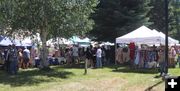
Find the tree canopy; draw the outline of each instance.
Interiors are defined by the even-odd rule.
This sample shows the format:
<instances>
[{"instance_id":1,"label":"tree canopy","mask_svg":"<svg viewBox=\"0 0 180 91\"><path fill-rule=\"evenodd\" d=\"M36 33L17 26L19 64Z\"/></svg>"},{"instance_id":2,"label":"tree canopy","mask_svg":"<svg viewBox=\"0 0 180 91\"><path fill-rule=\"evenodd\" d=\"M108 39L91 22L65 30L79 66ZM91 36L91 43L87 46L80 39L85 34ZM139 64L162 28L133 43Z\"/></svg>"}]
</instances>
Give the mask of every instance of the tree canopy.
<instances>
[{"instance_id":1,"label":"tree canopy","mask_svg":"<svg viewBox=\"0 0 180 91\"><path fill-rule=\"evenodd\" d=\"M114 41L115 38L127 33L143 25L147 25L147 26L152 23L150 22L149 21L149 17L146 16L151 8L151 7L148 6L149 2L148 0L100 0L100 3L98 4L96 12L92 16L95 22L95 25L93 31L90 32L91 35L95 35L95 38L97 38L97 40L106 41Z\"/></svg>"},{"instance_id":2,"label":"tree canopy","mask_svg":"<svg viewBox=\"0 0 180 91\"><path fill-rule=\"evenodd\" d=\"M89 15L92 13L98 2L97 0L1 0L0 3L0 10L1 8L0 15L0 21L1 27L2 29L7 31L8 33L9 31L11 36L13 32L19 33L17 32L25 32L27 33L22 33L26 36L30 34L32 34L39 33L41 38L42 44L41 57L39 57L43 60L42 63L43 67L48 67L48 63L46 59L47 56L46 41L48 39L48 35L50 37L58 36L59 37L66 37L70 36L74 34L82 34L92 29L93 22L90 18Z\"/></svg>"},{"instance_id":3,"label":"tree canopy","mask_svg":"<svg viewBox=\"0 0 180 91\"><path fill-rule=\"evenodd\" d=\"M107 41L114 41L115 38L123 35L134 30L135 29L143 25L147 25L146 26L156 30L164 32L165 30L165 7L164 0L100 0L100 3L98 4L96 12L92 16L95 22L95 25L93 31L90 31L90 35L94 36L96 40ZM180 33L179 27L180 25L179 21L180 4L179 6L180 1L178 0L168 0L169 2L169 20L168 18L169 24L169 36L176 38L176 39L180 39L179 35Z\"/></svg>"}]
</instances>

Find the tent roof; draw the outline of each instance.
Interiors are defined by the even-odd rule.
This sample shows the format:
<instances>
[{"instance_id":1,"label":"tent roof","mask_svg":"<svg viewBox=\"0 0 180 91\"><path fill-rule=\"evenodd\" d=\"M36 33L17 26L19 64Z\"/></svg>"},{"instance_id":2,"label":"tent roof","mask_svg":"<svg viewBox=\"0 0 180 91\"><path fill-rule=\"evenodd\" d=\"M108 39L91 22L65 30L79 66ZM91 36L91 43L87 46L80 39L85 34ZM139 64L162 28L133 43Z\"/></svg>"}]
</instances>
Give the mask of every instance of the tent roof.
<instances>
[{"instance_id":1,"label":"tent roof","mask_svg":"<svg viewBox=\"0 0 180 91\"><path fill-rule=\"evenodd\" d=\"M161 42L162 39L164 39L160 37L159 34L152 32L152 30L143 25L144 26L142 26L139 28L123 36L116 38L116 43L128 43L133 42L140 43L151 44L155 44Z\"/></svg>"},{"instance_id":2,"label":"tent roof","mask_svg":"<svg viewBox=\"0 0 180 91\"><path fill-rule=\"evenodd\" d=\"M1 36L0 34L0 44L1 46L5 46L12 45L12 41L7 37Z\"/></svg>"},{"instance_id":3,"label":"tent roof","mask_svg":"<svg viewBox=\"0 0 180 91\"><path fill-rule=\"evenodd\" d=\"M66 45L71 44L72 44L72 41L71 41L67 39L58 37L59 38L53 39L49 39L46 43L47 45L52 44L53 44L57 43L57 45L59 41L59 44L68 44Z\"/></svg>"},{"instance_id":4,"label":"tent roof","mask_svg":"<svg viewBox=\"0 0 180 91\"><path fill-rule=\"evenodd\" d=\"M86 37L87 38L82 39L77 36L73 36L73 37L69 39L76 43L77 42L81 42L90 43L90 39Z\"/></svg>"},{"instance_id":5,"label":"tent roof","mask_svg":"<svg viewBox=\"0 0 180 91\"><path fill-rule=\"evenodd\" d=\"M180 42L178 40L171 38L173 37L168 37L169 43L172 44L178 44ZM159 34L160 36L164 38L164 42L165 40L165 34L161 32L156 31L158 30L153 29L152 31L155 33Z\"/></svg>"},{"instance_id":6,"label":"tent roof","mask_svg":"<svg viewBox=\"0 0 180 91\"><path fill-rule=\"evenodd\" d=\"M158 32L158 31L154 29L152 30L148 28L145 26L141 26L141 27L123 36L116 38L116 43L128 43L133 42L141 44L165 44L165 34L161 33L163 32ZM178 44L179 42L179 41L174 39L170 37L168 38L169 40L169 44Z\"/></svg>"},{"instance_id":7,"label":"tent roof","mask_svg":"<svg viewBox=\"0 0 180 91\"><path fill-rule=\"evenodd\" d=\"M7 37L0 35L0 45L2 46L6 46L14 44L17 46L32 46L32 44L24 42L26 41L24 40L21 42L20 40L14 39L11 40L9 37Z\"/></svg>"},{"instance_id":8,"label":"tent roof","mask_svg":"<svg viewBox=\"0 0 180 91\"><path fill-rule=\"evenodd\" d=\"M116 38L118 39L131 38L138 38L151 37L150 34L152 34L151 29L150 29L145 26L141 26L141 27L123 36Z\"/></svg>"}]
</instances>

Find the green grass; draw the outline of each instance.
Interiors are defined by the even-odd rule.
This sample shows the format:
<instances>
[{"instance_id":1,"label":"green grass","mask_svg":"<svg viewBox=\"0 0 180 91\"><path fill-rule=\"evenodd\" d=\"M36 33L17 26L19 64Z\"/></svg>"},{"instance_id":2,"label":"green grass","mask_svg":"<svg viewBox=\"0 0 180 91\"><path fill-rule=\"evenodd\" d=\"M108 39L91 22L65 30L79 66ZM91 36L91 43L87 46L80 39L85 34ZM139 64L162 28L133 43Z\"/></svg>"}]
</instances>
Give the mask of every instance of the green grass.
<instances>
[{"instance_id":1,"label":"green grass","mask_svg":"<svg viewBox=\"0 0 180 91\"><path fill-rule=\"evenodd\" d=\"M143 90L151 91L148 89L153 89L153 91L163 91L164 89L164 82L160 79L162 78L155 78L155 76L159 75L158 71L153 69L140 69L136 70L134 69L130 69L127 67L121 67L120 66L118 70L115 70L114 66L105 67L100 69L88 69L88 74L86 75L82 74L84 73L84 69L78 66L73 67L53 66L52 65L52 70L47 71L43 71L35 68L31 69L23 70L21 69L18 74L19 75L13 76L11 76L2 71L0 71L0 91L52 91L92 91L92 89L96 89L93 91L96 91L99 85L101 88L97 90L100 91L105 91L103 90L110 91L132 91L130 90L139 91L145 91ZM178 68L174 68L176 69L171 69L170 68L169 73L176 76L180 75L180 69ZM115 86L110 86L113 85Z\"/></svg>"}]
</instances>

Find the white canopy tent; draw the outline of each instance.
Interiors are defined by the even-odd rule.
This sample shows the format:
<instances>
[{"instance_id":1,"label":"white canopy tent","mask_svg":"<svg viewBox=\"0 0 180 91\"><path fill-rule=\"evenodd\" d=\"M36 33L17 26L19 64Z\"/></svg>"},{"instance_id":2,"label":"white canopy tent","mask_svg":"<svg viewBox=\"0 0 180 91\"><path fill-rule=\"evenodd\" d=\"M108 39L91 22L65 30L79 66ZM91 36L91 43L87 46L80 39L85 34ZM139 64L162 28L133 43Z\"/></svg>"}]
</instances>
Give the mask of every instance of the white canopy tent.
<instances>
[{"instance_id":1,"label":"white canopy tent","mask_svg":"<svg viewBox=\"0 0 180 91\"><path fill-rule=\"evenodd\" d=\"M75 43L79 43L83 42L86 43L90 43L91 40L88 38L87 37L82 39L80 37L76 36L71 36L73 37L69 39Z\"/></svg>"},{"instance_id":2,"label":"white canopy tent","mask_svg":"<svg viewBox=\"0 0 180 91\"><path fill-rule=\"evenodd\" d=\"M169 44L179 44L179 41L170 37L168 37ZM163 37L164 40L162 41L165 41L165 34L161 32L156 31L158 30L153 29L152 31L155 33L159 34L162 38Z\"/></svg>"},{"instance_id":3,"label":"white canopy tent","mask_svg":"<svg viewBox=\"0 0 180 91\"><path fill-rule=\"evenodd\" d=\"M165 34L161 33L163 32L158 32L158 31L154 29L152 30L150 29L145 26L141 26L141 27L123 36L116 38L116 43L127 43L134 42L138 44L148 44L150 45L155 44L165 44ZM179 41L174 39L170 37L168 37L169 39L169 44L178 44L179 42Z\"/></svg>"},{"instance_id":4,"label":"white canopy tent","mask_svg":"<svg viewBox=\"0 0 180 91\"><path fill-rule=\"evenodd\" d=\"M88 37L82 38L81 38L78 36L73 36L69 39L75 44L77 44L81 47L86 47L90 46L91 40L92 39L86 38Z\"/></svg>"},{"instance_id":5,"label":"white canopy tent","mask_svg":"<svg viewBox=\"0 0 180 91\"><path fill-rule=\"evenodd\" d=\"M162 38L159 34L152 32L153 31L145 26L141 26L141 27L123 36L116 38L116 43L127 43L134 42L138 44L161 44L159 43L164 44L164 41L163 36Z\"/></svg>"},{"instance_id":6,"label":"white canopy tent","mask_svg":"<svg viewBox=\"0 0 180 91\"><path fill-rule=\"evenodd\" d=\"M27 38L21 41L22 40L17 39L13 39L9 37L7 37L0 35L0 46L6 46L14 44L17 46L32 46L32 44L31 40L27 39Z\"/></svg>"},{"instance_id":7,"label":"white canopy tent","mask_svg":"<svg viewBox=\"0 0 180 91\"><path fill-rule=\"evenodd\" d=\"M67 44L65 45L73 44L73 42L69 40L64 38L59 38L59 37L55 39L49 39L46 43L47 45L60 44Z\"/></svg>"}]
</instances>

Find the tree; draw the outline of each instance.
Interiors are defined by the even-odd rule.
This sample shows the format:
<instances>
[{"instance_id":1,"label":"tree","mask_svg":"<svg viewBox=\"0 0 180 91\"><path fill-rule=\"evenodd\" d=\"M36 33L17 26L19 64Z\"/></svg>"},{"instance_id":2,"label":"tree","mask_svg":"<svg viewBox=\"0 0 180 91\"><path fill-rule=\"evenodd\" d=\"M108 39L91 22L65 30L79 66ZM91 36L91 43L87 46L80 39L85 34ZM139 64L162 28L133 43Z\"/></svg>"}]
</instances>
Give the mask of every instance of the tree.
<instances>
[{"instance_id":1,"label":"tree","mask_svg":"<svg viewBox=\"0 0 180 91\"><path fill-rule=\"evenodd\" d=\"M154 23L149 27L159 30L164 31L165 31L164 27L165 29L164 25L165 27L165 13L164 4L164 0L151 0L150 6L151 4L153 7L150 11L149 15L150 17L150 21Z\"/></svg>"},{"instance_id":2,"label":"tree","mask_svg":"<svg viewBox=\"0 0 180 91\"><path fill-rule=\"evenodd\" d=\"M0 20L5 20L0 24L4 25L8 24L8 27L12 28L11 32L24 32L25 36L29 35L30 34L34 34L39 33L41 38L42 44L41 52L42 68L48 68L47 54L46 41L48 38L48 36L53 37L52 35L58 36L70 36L75 33L79 33L81 31L86 31L91 29L92 23L93 25L92 20L89 19L89 15L93 12L93 8L96 6L97 0L83 0L83 3L82 0L6 0L2 0L0 5L5 4L5 7L13 5L14 6L7 10L5 8L4 11L0 11L0 13L5 16L0 17ZM11 16L9 17L5 17L9 15ZM4 7L0 8L3 9ZM4 27L7 28L7 26ZM5 22L8 21L7 23Z\"/></svg>"},{"instance_id":3,"label":"tree","mask_svg":"<svg viewBox=\"0 0 180 91\"><path fill-rule=\"evenodd\" d=\"M148 22L149 18L148 19L147 14L151 7L148 6L149 2L148 0L100 0L100 3L98 4L96 12L92 16L95 22L95 25L93 31L90 32L91 35L96 37L97 40L106 41L114 41L115 38L123 35L143 25L147 25L147 26L152 23Z\"/></svg>"},{"instance_id":4,"label":"tree","mask_svg":"<svg viewBox=\"0 0 180 91\"><path fill-rule=\"evenodd\" d=\"M175 27L173 34L173 35L176 39L180 40L180 35L179 37L180 33L180 0L173 0L172 3L173 10L175 21L174 27Z\"/></svg>"},{"instance_id":5,"label":"tree","mask_svg":"<svg viewBox=\"0 0 180 91\"><path fill-rule=\"evenodd\" d=\"M13 33L12 32L14 29L12 25L14 24L14 20L15 12L16 4L14 0L1 0L0 3L0 28L1 32L0 33L1 35L5 35L9 36Z\"/></svg>"},{"instance_id":6,"label":"tree","mask_svg":"<svg viewBox=\"0 0 180 91\"><path fill-rule=\"evenodd\" d=\"M69 1L64 2L64 4L60 12L56 12L57 15L60 15L61 18L55 20L53 26L52 25L53 30L57 30L55 31L51 31L50 35L48 36L51 38L58 39L60 39L56 37L63 37L68 38L74 35L78 35L82 36L83 35L87 32L91 30L94 23L92 19L89 17L91 13L95 12L94 11L94 7L97 5L98 1L99 0L76 0L72 3L68 2ZM58 42L58 46L60 50L60 45ZM57 39L56 41L58 41Z\"/></svg>"},{"instance_id":7,"label":"tree","mask_svg":"<svg viewBox=\"0 0 180 91\"><path fill-rule=\"evenodd\" d=\"M150 12L149 14L150 18L150 22L153 22L153 25L152 23L151 28L157 29L159 31L165 32L165 11L164 4L164 0L151 0L151 3L150 3L153 7ZM177 32L178 34L178 26L179 26L177 22L178 22L178 9L177 5L179 3L174 1L176 0L169 0L169 20L168 18L169 24L169 35L173 37L176 37L178 40Z\"/></svg>"},{"instance_id":8,"label":"tree","mask_svg":"<svg viewBox=\"0 0 180 91\"><path fill-rule=\"evenodd\" d=\"M67 38L72 36L73 35L83 35L88 31L92 30L92 27L94 23L92 19L89 17L91 13L95 12L94 11L94 7L97 5L98 1L99 0L75 0L74 3L72 3L66 2L64 6L61 8L64 8L64 10L62 10L59 12L57 12L58 15L62 15L61 16L60 20L56 20L55 22L56 22L53 26L53 28L56 28L56 31L52 31L52 33L53 36L50 37L65 37ZM66 32L67 31L69 32ZM58 32L60 33L57 33Z\"/></svg>"}]
</instances>

